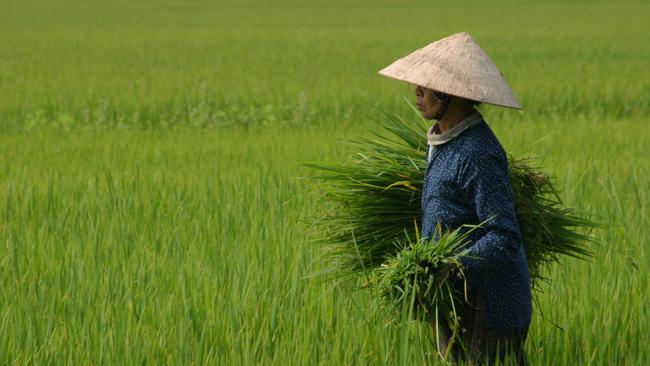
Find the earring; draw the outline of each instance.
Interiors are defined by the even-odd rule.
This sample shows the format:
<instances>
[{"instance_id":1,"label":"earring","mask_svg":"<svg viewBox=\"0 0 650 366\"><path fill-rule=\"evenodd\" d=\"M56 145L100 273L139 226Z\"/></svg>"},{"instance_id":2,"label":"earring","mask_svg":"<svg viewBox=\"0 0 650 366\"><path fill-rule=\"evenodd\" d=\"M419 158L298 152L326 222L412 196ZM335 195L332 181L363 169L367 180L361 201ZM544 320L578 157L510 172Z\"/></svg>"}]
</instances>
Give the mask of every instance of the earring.
<instances>
[{"instance_id":1,"label":"earring","mask_svg":"<svg viewBox=\"0 0 650 366\"><path fill-rule=\"evenodd\" d=\"M445 93L438 92L434 91L434 95L442 104L440 108L434 117L434 119L439 120L443 118L447 111L447 109L451 100L451 96Z\"/></svg>"}]
</instances>

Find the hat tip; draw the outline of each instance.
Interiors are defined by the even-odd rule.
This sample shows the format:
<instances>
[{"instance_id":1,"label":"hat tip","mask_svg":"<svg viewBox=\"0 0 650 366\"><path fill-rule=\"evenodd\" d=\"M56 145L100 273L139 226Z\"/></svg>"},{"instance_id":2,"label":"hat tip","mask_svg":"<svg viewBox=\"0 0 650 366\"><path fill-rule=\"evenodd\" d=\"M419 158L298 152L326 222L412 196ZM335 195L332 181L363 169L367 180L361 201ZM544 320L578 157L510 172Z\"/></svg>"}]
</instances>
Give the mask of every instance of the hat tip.
<instances>
[{"instance_id":1,"label":"hat tip","mask_svg":"<svg viewBox=\"0 0 650 366\"><path fill-rule=\"evenodd\" d=\"M457 32L456 36L466 39L473 39L473 38L467 31L463 31L458 33Z\"/></svg>"}]
</instances>

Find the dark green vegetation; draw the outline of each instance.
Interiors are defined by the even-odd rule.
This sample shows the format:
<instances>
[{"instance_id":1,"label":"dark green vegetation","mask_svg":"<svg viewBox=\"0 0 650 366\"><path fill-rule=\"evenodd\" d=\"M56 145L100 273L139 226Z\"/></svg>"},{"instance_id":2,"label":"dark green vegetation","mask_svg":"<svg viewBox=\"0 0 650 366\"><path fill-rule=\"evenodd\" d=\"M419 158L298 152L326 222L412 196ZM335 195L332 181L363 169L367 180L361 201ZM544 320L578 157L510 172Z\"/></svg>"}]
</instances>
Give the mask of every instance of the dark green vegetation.
<instances>
[{"instance_id":1,"label":"dark green vegetation","mask_svg":"<svg viewBox=\"0 0 650 366\"><path fill-rule=\"evenodd\" d=\"M409 318L413 317L421 321L430 322L434 315L438 314L442 317L447 317L448 312L454 312L449 317L454 324L458 321L455 307L459 300L464 299L464 293L453 290L446 280L451 273L443 271L443 267L451 266L456 270L461 267L460 258L467 253L467 249L462 247L468 242L468 232L463 233L460 228L453 231L446 232L436 241L423 241L406 236L398 242L402 249L395 255L387 259L385 263L372 274L371 282L378 288L378 292L386 301L388 306L398 314Z\"/></svg>"},{"instance_id":2,"label":"dark green vegetation","mask_svg":"<svg viewBox=\"0 0 650 366\"><path fill-rule=\"evenodd\" d=\"M125 2L25 1L0 4L0 289L0 363L107 364L418 364L433 357L430 329L411 322L389 327L371 296L338 288L309 275L318 271L318 250L308 241L310 228L305 219L322 205L319 195L301 177L310 173L301 162L343 159L350 153L337 139L365 136L376 126L367 104L377 104L388 110L407 114L401 95L411 93L405 85L377 76L376 71L393 60L440 37L462 30L469 31L498 64L527 109L520 113L483 106L487 120L510 154L540 154L544 171L553 176L567 206L585 209L608 219L590 264L570 259L562 266L552 266L526 346L533 365L644 364L650 359L648 298L650 151L648 70L650 5L643 2L462 2L435 4L429 1L379 2Z\"/></svg>"}]
</instances>

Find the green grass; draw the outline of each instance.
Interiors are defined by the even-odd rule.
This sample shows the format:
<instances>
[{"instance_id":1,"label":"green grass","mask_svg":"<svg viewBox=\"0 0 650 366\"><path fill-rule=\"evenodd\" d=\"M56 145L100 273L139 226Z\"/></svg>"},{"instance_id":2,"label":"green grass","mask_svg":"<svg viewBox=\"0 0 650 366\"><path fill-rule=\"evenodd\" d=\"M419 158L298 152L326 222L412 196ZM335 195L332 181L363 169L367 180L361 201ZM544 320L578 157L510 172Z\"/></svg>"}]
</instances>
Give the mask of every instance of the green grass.
<instances>
[{"instance_id":1,"label":"green grass","mask_svg":"<svg viewBox=\"0 0 650 366\"><path fill-rule=\"evenodd\" d=\"M234 120L255 124L258 118L300 120L339 119L364 113L356 98L361 90L388 107L399 107L406 86L376 75L378 70L396 59L436 39L463 30L469 31L496 62L529 112L536 114L571 116L579 114L619 118L643 116L650 108L650 71L646 61L650 56L650 34L646 31L650 8L648 2L587 1L566 5L562 2L463 1L439 4L423 0L411 0L397 4L360 1L217 1L141 1L84 2L60 0L50 2L27 0L1 4L0 19L4 29L0 36L0 126L23 125L26 121L38 124L60 119L65 123L124 123L145 125L186 122L202 125L220 125Z\"/></svg>"},{"instance_id":2,"label":"green grass","mask_svg":"<svg viewBox=\"0 0 650 366\"><path fill-rule=\"evenodd\" d=\"M389 324L371 294L334 286L310 275L321 269L318 249L309 240L311 214L320 208L321 198L305 179L304 161L344 159L348 152L336 139L366 135L373 126L369 104L407 113L401 98L408 87L376 75L377 70L407 52L454 31L469 30L494 59L528 109L522 113L483 107L489 122L509 153L539 153L567 205L594 212L607 219L607 227L596 234L601 243L591 263L569 260L548 270L552 281L540 298L544 317L535 312L526 348L532 365L619 364L642 365L650 361L648 296L650 159L648 60L650 49L646 23L650 10L646 3L582 2L576 3L462 2L459 6L420 1L372 3L134 2L23 2L0 4L0 192L0 364L419 364L434 358L429 328L415 323Z\"/></svg>"}]
</instances>

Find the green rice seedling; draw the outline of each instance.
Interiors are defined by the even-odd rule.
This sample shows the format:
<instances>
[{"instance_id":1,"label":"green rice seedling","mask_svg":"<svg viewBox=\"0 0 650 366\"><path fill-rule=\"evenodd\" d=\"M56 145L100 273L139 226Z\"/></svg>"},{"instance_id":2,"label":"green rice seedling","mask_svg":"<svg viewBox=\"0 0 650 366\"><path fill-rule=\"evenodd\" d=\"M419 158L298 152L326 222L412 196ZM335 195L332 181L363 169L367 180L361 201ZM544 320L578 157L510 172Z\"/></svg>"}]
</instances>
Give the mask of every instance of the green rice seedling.
<instances>
[{"instance_id":1,"label":"green rice seedling","mask_svg":"<svg viewBox=\"0 0 650 366\"><path fill-rule=\"evenodd\" d=\"M460 347L464 347L461 337L460 317L456 310L459 306L468 301L467 288L461 258L468 255L469 234L483 224L479 225L464 225L452 231L444 232L437 240L433 239L423 240L416 236L415 242L407 235L399 242L402 249L393 257L372 272L371 281L377 290L385 305L393 314L436 324L441 321L446 323L447 328L451 330L452 345L458 343ZM448 279L450 275L457 276L464 283L462 287L452 285ZM439 328L435 326L436 333ZM447 352L452 348L448 347Z\"/></svg>"},{"instance_id":2,"label":"green rice seedling","mask_svg":"<svg viewBox=\"0 0 650 366\"><path fill-rule=\"evenodd\" d=\"M437 240L422 240L418 238L414 241L408 236L399 241L402 248L394 257L389 259L373 272L372 279L387 305L394 306L395 310L400 311L403 307L403 301L409 301L409 313L419 320L431 319L432 313L438 311L445 314L455 308L451 302L463 297L450 287L446 280L448 273L440 272L444 267L451 266L459 271L459 275L462 279L462 265L459 258L467 254L468 234L479 226L473 226L472 230L462 230L462 227L444 234ZM447 296L452 293L457 296Z\"/></svg>"},{"instance_id":3,"label":"green rice seedling","mask_svg":"<svg viewBox=\"0 0 650 366\"><path fill-rule=\"evenodd\" d=\"M587 244L595 242L590 234L592 229L603 227L599 223L583 217L575 209L564 207L562 201L549 176L543 173L539 168L535 167L531 157L523 157L517 158L509 156L509 172L517 216L527 257L534 289L538 289L537 280L544 279L541 270L543 266L560 260L563 255L582 259L592 256Z\"/></svg>"}]
</instances>

